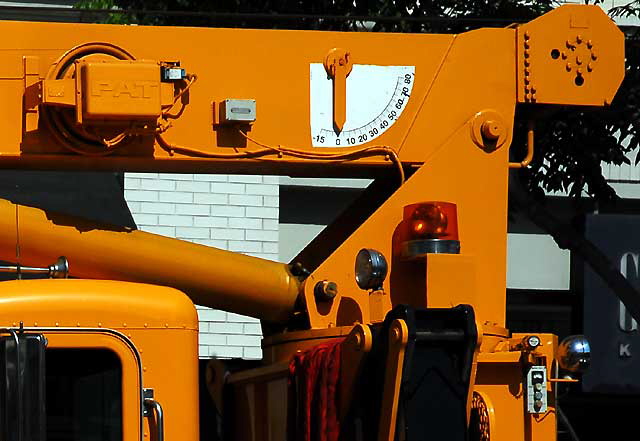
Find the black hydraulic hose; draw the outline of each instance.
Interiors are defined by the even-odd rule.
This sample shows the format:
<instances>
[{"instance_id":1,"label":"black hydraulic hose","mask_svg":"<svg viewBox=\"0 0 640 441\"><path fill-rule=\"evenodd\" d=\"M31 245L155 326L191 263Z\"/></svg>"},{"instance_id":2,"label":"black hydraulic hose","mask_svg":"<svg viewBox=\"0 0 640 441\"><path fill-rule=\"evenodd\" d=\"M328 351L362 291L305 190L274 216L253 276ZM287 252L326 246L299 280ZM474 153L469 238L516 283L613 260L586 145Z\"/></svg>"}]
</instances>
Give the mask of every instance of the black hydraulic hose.
<instances>
[{"instance_id":1,"label":"black hydraulic hose","mask_svg":"<svg viewBox=\"0 0 640 441\"><path fill-rule=\"evenodd\" d=\"M578 436L566 415L564 413L561 409L559 405L556 405L556 410L558 418L560 419L567 429L568 432L572 440L573 441L580 441L580 440Z\"/></svg>"}]
</instances>

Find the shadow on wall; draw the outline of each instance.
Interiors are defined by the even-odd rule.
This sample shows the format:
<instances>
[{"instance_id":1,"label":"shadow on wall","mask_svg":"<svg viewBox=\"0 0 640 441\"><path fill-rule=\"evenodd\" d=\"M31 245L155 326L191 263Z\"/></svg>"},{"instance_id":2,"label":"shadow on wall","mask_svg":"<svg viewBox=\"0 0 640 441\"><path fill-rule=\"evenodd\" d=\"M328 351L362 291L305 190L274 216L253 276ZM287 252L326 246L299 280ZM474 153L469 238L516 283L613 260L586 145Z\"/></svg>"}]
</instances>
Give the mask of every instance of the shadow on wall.
<instances>
[{"instance_id":1,"label":"shadow on wall","mask_svg":"<svg viewBox=\"0 0 640 441\"><path fill-rule=\"evenodd\" d=\"M67 215L124 228L136 229L136 225L124 198L124 173L96 172L2 170L0 174L0 198L6 199L14 203L38 208L62 215ZM56 217L51 219L57 223ZM64 224L63 219L59 219Z\"/></svg>"}]
</instances>

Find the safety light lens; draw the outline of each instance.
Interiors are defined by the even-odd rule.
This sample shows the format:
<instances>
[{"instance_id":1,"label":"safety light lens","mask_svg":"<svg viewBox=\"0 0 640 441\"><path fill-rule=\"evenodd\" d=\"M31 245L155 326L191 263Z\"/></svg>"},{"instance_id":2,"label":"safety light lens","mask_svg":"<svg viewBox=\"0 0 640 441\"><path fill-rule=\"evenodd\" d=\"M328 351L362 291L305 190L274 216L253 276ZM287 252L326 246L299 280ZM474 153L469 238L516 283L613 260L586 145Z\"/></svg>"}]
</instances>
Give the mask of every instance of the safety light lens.
<instances>
[{"instance_id":1,"label":"safety light lens","mask_svg":"<svg viewBox=\"0 0 640 441\"><path fill-rule=\"evenodd\" d=\"M376 250L372 249L361 249L356 257L355 264L355 275L356 281L359 287L364 290L375 290L381 288L387 274L387 263L383 254Z\"/></svg>"},{"instance_id":2,"label":"safety light lens","mask_svg":"<svg viewBox=\"0 0 640 441\"><path fill-rule=\"evenodd\" d=\"M410 227L414 237L418 238L429 237L438 237L444 235L447 230L448 220L447 215L436 205L430 204L427 204L416 207L411 217L411 222Z\"/></svg>"},{"instance_id":3,"label":"safety light lens","mask_svg":"<svg viewBox=\"0 0 640 441\"><path fill-rule=\"evenodd\" d=\"M440 253L455 254L460 254L460 242L458 234L458 228L457 207L455 203L438 201L426 201L405 206L403 210L403 218L398 236L400 243L400 253L403 258L411 259L421 257L427 254L436 254Z\"/></svg>"},{"instance_id":4,"label":"safety light lens","mask_svg":"<svg viewBox=\"0 0 640 441\"><path fill-rule=\"evenodd\" d=\"M434 239L458 240L457 219L457 209L455 204L447 202L424 202L406 206L404 212L404 218L408 225L409 240Z\"/></svg>"}]
</instances>

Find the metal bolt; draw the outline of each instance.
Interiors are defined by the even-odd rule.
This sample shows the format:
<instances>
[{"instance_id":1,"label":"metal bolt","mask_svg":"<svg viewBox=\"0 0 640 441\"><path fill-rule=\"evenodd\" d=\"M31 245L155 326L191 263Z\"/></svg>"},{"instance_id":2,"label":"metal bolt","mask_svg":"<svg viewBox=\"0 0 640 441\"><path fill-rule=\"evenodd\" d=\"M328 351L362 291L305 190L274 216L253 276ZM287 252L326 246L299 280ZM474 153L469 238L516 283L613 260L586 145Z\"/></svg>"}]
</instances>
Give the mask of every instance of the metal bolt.
<instances>
[{"instance_id":1,"label":"metal bolt","mask_svg":"<svg viewBox=\"0 0 640 441\"><path fill-rule=\"evenodd\" d=\"M529 67L530 65L530 61L528 60L524 60L524 65L525 67Z\"/></svg>"},{"instance_id":2,"label":"metal bolt","mask_svg":"<svg viewBox=\"0 0 640 441\"><path fill-rule=\"evenodd\" d=\"M578 44L582 43L582 37L579 33L576 37L576 41Z\"/></svg>"},{"instance_id":3,"label":"metal bolt","mask_svg":"<svg viewBox=\"0 0 640 441\"><path fill-rule=\"evenodd\" d=\"M582 63L582 59L578 56L576 56L576 63L579 65L583 64Z\"/></svg>"},{"instance_id":4,"label":"metal bolt","mask_svg":"<svg viewBox=\"0 0 640 441\"><path fill-rule=\"evenodd\" d=\"M531 39L530 38L530 33L529 31L525 31L524 35L524 39L527 40Z\"/></svg>"},{"instance_id":5,"label":"metal bolt","mask_svg":"<svg viewBox=\"0 0 640 441\"><path fill-rule=\"evenodd\" d=\"M530 74L530 70L526 68L524 70L524 74L525 76L529 76Z\"/></svg>"},{"instance_id":6,"label":"metal bolt","mask_svg":"<svg viewBox=\"0 0 640 441\"><path fill-rule=\"evenodd\" d=\"M571 71L572 67L571 63L568 62L566 65L566 69L567 71Z\"/></svg>"},{"instance_id":7,"label":"metal bolt","mask_svg":"<svg viewBox=\"0 0 640 441\"><path fill-rule=\"evenodd\" d=\"M336 283L331 281L324 280L317 283L314 288L314 295L318 301L329 301L333 300L336 296L338 292L338 287Z\"/></svg>"},{"instance_id":8,"label":"metal bolt","mask_svg":"<svg viewBox=\"0 0 640 441\"><path fill-rule=\"evenodd\" d=\"M587 69L590 73L593 69L593 66L590 62L587 66Z\"/></svg>"},{"instance_id":9,"label":"metal bolt","mask_svg":"<svg viewBox=\"0 0 640 441\"><path fill-rule=\"evenodd\" d=\"M525 49L529 49L530 48L530 44L527 42L525 42L524 45Z\"/></svg>"},{"instance_id":10,"label":"metal bolt","mask_svg":"<svg viewBox=\"0 0 640 441\"><path fill-rule=\"evenodd\" d=\"M529 78L525 78L524 81L525 85L528 85L530 83L530 79Z\"/></svg>"},{"instance_id":11,"label":"metal bolt","mask_svg":"<svg viewBox=\"0 0 640 441\"><path fill-rule=\"evenodd\" d=\"M592 50L591 55L592 60L594 60L595 61L598 57L596 52L594 50L593 52Z\"/></svg>"},{"instance_id":12,"label":"metal bolt","mask_svg":"<svg viewBox=\"0 0 640 441\"><path fill-rule=\"evenodd\" d=\"M566 51L562 51L561 54L562 59L567 59L567 55Z\"/></svg>"},{"instance_id":13,"label":"metal bolt","mask_svg":"<svg viewBox=\"0 0 640 441\"><path fill-rule=\"evenodd\" d=\"M495 141L499 139L501 132L502 134L502 129L499 123L493 120L487 120L482 124L481 129L482 136L487 140L491 141Z\"/></svg>"},{"instance_id":14,"label":"metal bolt","mask_svg":"<svg viewBox=\"0 0 640 441\"><path fill-rule=\"evenodd\" d=\"M577 68L576 71L578 75L581 75L582 73L582 68Z\"/></svg>"},{"instance_id":15,"label":"metal bolt","mask_svg":"<svg viewBox=\"0 0 640 441\"><path fill-rule=\"evenodd\" d=\"M593 46L592 40L588 40L586 43L587 46L590 50Z\"/></svg>"}]
</instances>

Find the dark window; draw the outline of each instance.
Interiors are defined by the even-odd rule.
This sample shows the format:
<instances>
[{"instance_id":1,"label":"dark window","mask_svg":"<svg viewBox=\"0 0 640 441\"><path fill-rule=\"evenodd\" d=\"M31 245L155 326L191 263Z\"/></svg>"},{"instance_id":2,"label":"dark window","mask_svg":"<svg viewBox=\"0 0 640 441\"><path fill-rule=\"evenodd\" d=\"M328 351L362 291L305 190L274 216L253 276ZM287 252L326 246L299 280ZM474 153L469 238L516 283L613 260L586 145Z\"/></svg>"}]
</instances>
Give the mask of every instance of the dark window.
<instances>
[{"instance_id":1,"label":"dark window","mask_svg":"<svg viewBox=\"0 0 640 441\"><path fill-rule=\"evenodd\" d=\"M46 387L47 441L122 441L122 370L120 361L115 353L102 349L46 349Z\"/></svg>"}]
</instances>

